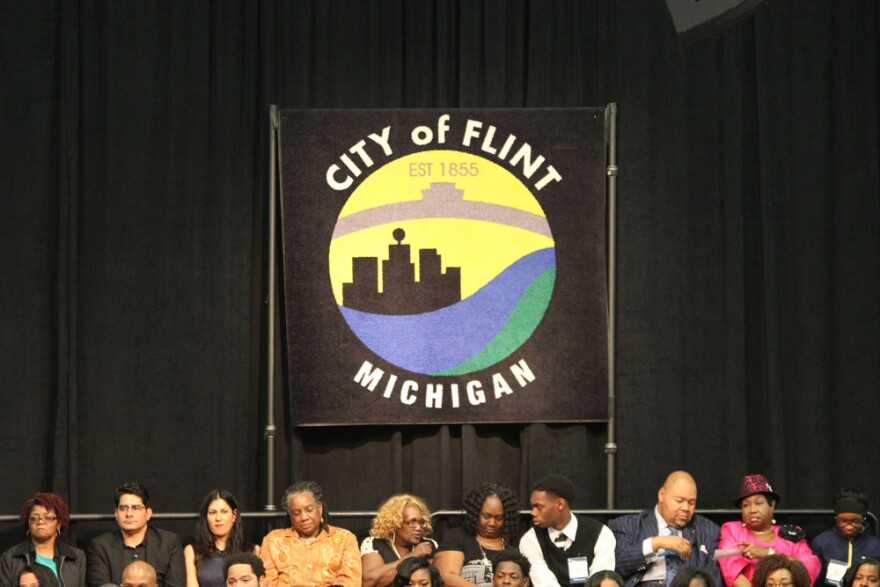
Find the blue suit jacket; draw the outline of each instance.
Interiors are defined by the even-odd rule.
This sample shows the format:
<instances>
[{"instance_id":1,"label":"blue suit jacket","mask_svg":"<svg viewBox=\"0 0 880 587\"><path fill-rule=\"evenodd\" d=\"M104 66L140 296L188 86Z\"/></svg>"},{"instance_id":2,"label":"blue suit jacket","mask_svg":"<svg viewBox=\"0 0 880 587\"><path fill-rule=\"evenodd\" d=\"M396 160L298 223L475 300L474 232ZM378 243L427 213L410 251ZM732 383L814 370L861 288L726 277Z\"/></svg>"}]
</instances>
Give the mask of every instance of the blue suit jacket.
<instances>
[{"instance_id":1,"label":"blue suit jacket","mask_svg":"<svg viewBox=\"0 0 880 587\"><path fill-rule=\"evenodd\" d=\"M611 521L609 525L616 538L615 558L617 572L621 574L626 582L626 587L631 587L639 583L651 563L643 553L642 546L645 539L659 535L654 508L635 514L622 516ZM712 559L720 538L720 530L716 524L704 517L696 514L689 524L681 529L682 536L692 543L691 555L683 564L698 567L710 573L718 586L724 585L717 563Z\"/></svg>"}]
</instances>

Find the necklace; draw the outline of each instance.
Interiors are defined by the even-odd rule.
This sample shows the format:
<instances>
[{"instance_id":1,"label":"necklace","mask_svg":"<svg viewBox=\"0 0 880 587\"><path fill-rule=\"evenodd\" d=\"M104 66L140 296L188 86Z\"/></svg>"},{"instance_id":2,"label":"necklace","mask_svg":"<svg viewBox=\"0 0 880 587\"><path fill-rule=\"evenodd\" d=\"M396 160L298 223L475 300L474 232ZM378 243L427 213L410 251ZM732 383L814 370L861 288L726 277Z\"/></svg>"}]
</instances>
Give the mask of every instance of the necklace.
<instances>
[{"instance_id":1,"label":"necklace","mask_svg":"<svg viewBox=\"0 0 880 587\"><path fill-rule=\"evenodd\" d=\"M395 540L386 540L386 541L390 546L397 557L398 559L402 559L403 558L398 550L394 541Z\"/></svg>"},{"instance_id":2,"label":"necklace","mask_svg":"<svg viewBox=\"0 0 880 587\"><path fill-rule=\"evenodd\" d=\"M750 530L753 534L770 534L774 532L774 530L771 526L771 529L766 531Z\"/></svg>"},{"instance_id":3,"label":"necklace","mask_svg":"<svg viewBox=\"0 0 880 587\"><path fill-rule=\"evenodd\" d=\"M500 537L500 542L501 548L498 548L497 542L484 542L484 539L478 535L476 537L478 543L481 547L484 546L492 550L504 550L505 546L505 541L504 537Z\"/></svg>"},{"instance_id":4,"label":"necklace","mask_svg":"<svg viewBox=\"0 0 880 587\"><path fill-rule=\"evenodd\" d=\"M309 547L312 544L317 540L318 536L319 535L316 535L311 537L307 537L297 536L298 539Z\"/></svg>"}]
</instances>

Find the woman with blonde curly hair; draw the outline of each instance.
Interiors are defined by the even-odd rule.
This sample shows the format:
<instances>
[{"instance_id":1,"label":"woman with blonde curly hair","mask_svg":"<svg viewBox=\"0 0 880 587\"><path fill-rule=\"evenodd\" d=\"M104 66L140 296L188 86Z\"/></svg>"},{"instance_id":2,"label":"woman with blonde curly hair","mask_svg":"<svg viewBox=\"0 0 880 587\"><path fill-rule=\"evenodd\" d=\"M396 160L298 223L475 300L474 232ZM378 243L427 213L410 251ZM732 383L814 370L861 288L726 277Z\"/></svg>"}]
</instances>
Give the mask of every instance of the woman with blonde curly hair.
<instances>
[{"instance_id":1,"label":"woman with blonde curly hair","mask_svg":"<svg viewBox=\"0 0 880 587\"><path fill-rule=\"evenodd\" d=\"M380 506L377 515L373 521L369 536L361 544L363 575L362 581L363 587L386 587L394 581L400 560L412 557L423 557L430 559L437 546L436 542L427 537L432 531L430 511L422 498L407 494L400 494L391 497Z\"/></svg>"}]
</instances>

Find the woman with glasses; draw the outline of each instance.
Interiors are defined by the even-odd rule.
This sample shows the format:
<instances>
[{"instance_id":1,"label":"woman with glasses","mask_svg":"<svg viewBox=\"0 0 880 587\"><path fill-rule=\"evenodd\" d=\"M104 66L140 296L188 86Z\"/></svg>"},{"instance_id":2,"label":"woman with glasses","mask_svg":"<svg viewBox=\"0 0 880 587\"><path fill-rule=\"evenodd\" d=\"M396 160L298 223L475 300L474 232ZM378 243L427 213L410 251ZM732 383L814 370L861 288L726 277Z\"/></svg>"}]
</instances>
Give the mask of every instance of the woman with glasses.
<instances>
[{"instance_id":1,"label":"woman with glasses","mask_svg":"<svg viewBox=\"0 0 880 587\"><path fill-rule=\"evenodd\" d=\"M835 527L820 534L811 543L813 551L819 558L822 564L818 584L826 583L837 585L846 571L854 562L866 557L880 559L880 539L865 530L866 517L869 510L867 497L856 489L842 489L835 497L834 505Z\"/></svg>"},{"instance_id":2,"label":"woman with glasses","mask_svg":"<svg viewBox=\"0 0 880 587\"><path fill-rule=\"evenodd\" d=\"M773 517L774 511L780 500L780 495L773 491L767 478L762 475L747 475L742 479L739 492L734 504L741 509L741 522L727 522L721 526L721 537L718 549L739 550L741 555L721 558L718 563L727 587L758 587L762 584L753 580L757 565L764 559L780 554L799 559L808 572L810 584L816 580L822 564L811 550L801 529L793 526L779 527Z\"/></svg>"},{"instance_id":3,"label":"woman with glasses","mask_svg":"<svg viewBox=\"0 0 880 587\"><path fill-rule=\"evenodd\" d=\"M880 561L874 558L868 557L864 557L852 565L847 571L841 581L841 587L877 587L880 583Z\"/></svg>"},{"instance_id":4,"label":"woman with glasses","mask_svg":"<svg viewBox=\"0 0 880 587\"><path fill-rule=\"evenodd\" d=\"M756 566L752 581L755 587L810 587L813 583L805 565L798 559L780 554L775 554L764 558Z\"/></svg>"},{"instance_id":5,"label":"woman with glasses","mask_svg":"<svg viewBox=\"0 0 880 587\"><path fill-rule=\"evenodd\" d=\"M223 489L215 489L208 493L199 509L200 515L195 526L193 543L184 547L184 555L187 578L187 587L223 587L226 583L224 569L225 562L228 556L244 552L259 555L259 547L244 542L243 524L239 515L237 501L231 493Z\"/></svg>"},{"instance_id":6,"label":"woman with glasses","mask_svg":"<svg viewBox=\"0 0 880 587\"><path fill-rule=\"evenodd\" d=\"M28 539L9 549L0 556L0 585L18 585L19 576L24 568L36 565L46 566L56 578L60 587L84 587L86 583L86 557L82 551L57 539L68 530L70 519L68 507L61 497L53 493L39 492L24 502L20 516L21 525L27 530Z\"/></svg>"},{"instance_id":7,"label":"woman with glasses","mask_svg":"<svg viewBox=\"0 0 880 587\"><path fill-rule=\"evenodd\" d=\"M476 584L487 587L492 583L494 566L500 553L507 547L513 548L519 542L519 527L518 498L512 490L501 484L493 482L484 482L468 491L464 498L465 514L462 527L451 528L443 536L434 563L440 571L447 587L472 587Z\"/></svg>"},{"instance_id":8,"label":"woman with glasses","mask_svg":"<svg viewBox=\"0 0 880 587\"><path fill-rule=\"evenodd\" d=\"M437 545L433 540L427 537L432 531L430 511L422 498L407 494L399 494L391 497L380 506L377 514L373 521L369 536L361 542L361 550L363 570L363 587L386 587L394 581L400 561L412 557L421 557L430 560Z\"/></svg>"}]
</instances>

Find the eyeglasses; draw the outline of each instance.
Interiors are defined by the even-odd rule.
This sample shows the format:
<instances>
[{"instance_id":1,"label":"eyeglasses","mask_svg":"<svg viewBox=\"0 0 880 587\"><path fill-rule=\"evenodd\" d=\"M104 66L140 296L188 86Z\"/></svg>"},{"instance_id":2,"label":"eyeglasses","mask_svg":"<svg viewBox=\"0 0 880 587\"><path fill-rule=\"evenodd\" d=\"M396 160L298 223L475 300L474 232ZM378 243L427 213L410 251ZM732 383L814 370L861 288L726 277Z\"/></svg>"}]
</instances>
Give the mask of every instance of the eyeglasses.
<instances>
[{"instance_id":1,"label":"eyeglasses","mask_svg":"<svg viewBox=\"0 0 880 587\"><path fill-rule=\"evenodd\" d=\"M425 519L415 519L411 520L402 522L404 526L408 526L411 528L418 528L416 527L426 528L428 525L428 521Z\"/></svg>"},{"instance_id":2,"label":"eyeglasses","mask_svg":"<svg viewBox=\"0 0 880 587\"><path fill-rule=\"evenodd\" d=\"M784 580L780 582L767 581L764 583L764 587L791 587L793 584L793 582Z\"/></svg>"},{"instance_id":3,"label":"eyeglasses","mask_svg":"<svg viewBox=\"0 0 880 587\"><path fill-rule=\"evenodd\" d=\"M135 513L138 513L145 510L146 506L139 504L133 505L120 505L116 508L118 512L122 513L126 513L130 510Z\"/></svg>"},{"instance_id":4,"label":"eyeglasses","mask_svg":"<svg viewBox=\"0 0 880 587\"><path fill-rule=\"evenodd\" d=\"M836 516L836 521L838 525L842 527L851 526L854 528L860 528L864 526L864 518L861 519L851 520L842 519Z\"/></svg>"},{"instance_id":5,"label":"eyeglasses","mask_svg":"<svg viewBox=\"0 0 880 587\"><path fill-rule=\"evenodd\" d=\"M57 516L39 516L35 515L29 517L28 520L30 524L37 524L41 522L51 523L57 520Z\"/></svg>"}]
</instances>

